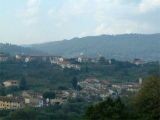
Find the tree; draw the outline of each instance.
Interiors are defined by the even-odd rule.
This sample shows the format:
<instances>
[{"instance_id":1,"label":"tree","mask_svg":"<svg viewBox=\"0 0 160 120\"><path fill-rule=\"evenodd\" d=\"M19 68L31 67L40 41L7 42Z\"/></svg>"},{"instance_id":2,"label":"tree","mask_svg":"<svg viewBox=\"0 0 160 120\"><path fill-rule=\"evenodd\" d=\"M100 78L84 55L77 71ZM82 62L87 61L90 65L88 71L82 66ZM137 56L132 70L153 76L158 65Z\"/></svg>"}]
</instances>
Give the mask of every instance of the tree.
<instances>
[{"instance_id":1,"label":"tree","mask_svg":"<svg viewBox=\"0 0 160 120\"><path fill-rule=\"evenodd\" d=\"M0 96L6 96L6 90L3 86L1 89L0 87Z\"/></svg>"},{"instance_id":2,"label":"tree","mask_svg":"<svg viewBox=\"0 0 160 120\"><path fill-rule=\"evenodd\" d=\"M15 92L19 91L19 88L16 86L12 86L5 89L5 90L7 94L13 94Z\"/></svg>"},{"instance_id":3,"label":"tree","mask_svg":"<svg viewBox=\"0 0 160 120\"><path fill-rule=\"evenodd\" d=\"M110 98L109 97L106 101L98 103L98 104L90 106L87 110L85 116L87 120L124 120L124 119L126 120L125 106L122 102L120 98L114 99Z\"/></svg>"},{"instance_id":4,"label":"tree","mask_svg":"<svg viewBox=\"0 0 160 120\"><path fill-rule=\"evenodd\" d=\"M50 99L54 99L55 97L55 93L53 92L46 92L43 94L43 98L45 98L46 100L46 98Z\"/></svg>"},{"instance_id":5,"label":"tree","mask_svg":"<svg viewBox=\"0 0 160 120\"><path fill-rule=\"evenodd\" d=\"M83 88L79 85L77 85L77 91L81 91L82 89Z\"/></svg>"},{"instance_id":6,"label":"tree","mask_svg":"<svg viewBox=\"0 0 160 120\"><path fill-rule=\"evenodd\" d=\"M70 89L64 86L60 86L59 85L58 90L67 90Z\"/></svg>"},{"instance_id":7,"label":"tree","mask_svg":"<svg viewBox=\"0 0 160 120\"><path fill-rule=\"evenodd\" d=\"M76 90L77 90L78 85L78 81L76 77L73 77L72 82L71 80L73 88Z\"/></svg>"},{"instance_id":8,"label":"tree","mask_svg":"<svg viewBox=\"0 0 160 120\"><path fill-rule=\"evenodd\" d=\"M137 111L142 119L149 120L159 120L160 118L160 77L156 76L151 76L153 77L148 78L143 84L139 92L136 96L134 102L135 100L134 104L136 108Z\"/></svg>"},{"instance_id":9,"label":"tree","mask_svg":"<svg viewBox=\"0 0 160 120\"><path fill-rule=\"evenodd\" d=\"M20 90L24 90L28 89L27 83L25 78L22 78L20 81L20 82L19 86Z\"/></svg>"},{"instance_id":10,"label":"tree","mask_svg":"<svg viewBox=\"0 0 160 120\"><path fill-rule=\"evenodd\" d=\"M107 62L106 61L105 57L100 57L99 59L99 63L103 64Z\"/></svg>"},{"instance_id":11,"label":"tree","mask_svg":"<svg viewBox=\"0 0 160 120\"><path fill-rule=\"evenodd\" d=\"M26 109L14 111L10 113L9 118L9 120L36 120L36 118L38 115L38 114L35 110L26 108Z\"/></svg>"}]
</instances>

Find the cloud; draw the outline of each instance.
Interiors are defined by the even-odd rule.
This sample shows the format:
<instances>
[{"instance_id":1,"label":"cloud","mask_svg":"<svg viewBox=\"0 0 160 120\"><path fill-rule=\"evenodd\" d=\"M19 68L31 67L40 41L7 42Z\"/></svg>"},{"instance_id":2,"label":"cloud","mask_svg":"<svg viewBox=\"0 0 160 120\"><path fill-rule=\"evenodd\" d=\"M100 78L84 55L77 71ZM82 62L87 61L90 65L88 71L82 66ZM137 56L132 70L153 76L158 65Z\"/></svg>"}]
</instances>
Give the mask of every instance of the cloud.
<instances>
[{"instance_id":1,"label":"cloud","mask_svg":"<svg viewBox=\"0 0 160 120\"><path fill-rule=\"evenodd\" d=\"M79 36L79 37L91 35L108 34L134 33L149 33L160 32L159 24L160 15L156 13L160 12L159 5L160 7L160 0L58 0L26 0L25 6L23 9L19 8L19 11L22 11L20 18L18 22L23 22L19 28L24 28L23 37L24 37L31 42L37 39L43 41L48 40L58 40L67 39ZM28 36L24 36L26 32L29 33Z\"/></svg>"},{"instance_id":2,"label":"cloud","mask_svg":"<svg viewBox=\"0 0 160 120\"><path fill-rule=\"evenodd\" d=\"M77 1L73 0L66 0L65 2L61 4L58 8L54 8L54 7L48 10L48 14L54 21L57 26L57 27L61 28L61 27L65 28L69 26L69 29L80 29L81 27L83 31L80 32L80 36L95 34L114 34L138 32L143 33L147 33L155 31L153 27L155 27L153 22L152 15L150 15L150 17L147 21L143 15L141 15L140 11L147 11L159 6L160 2L160 0L141 0L143 1L137 0L132 1L124 0L92 0L92 2L89 0L81 0ZM82 28L82 26L86 26L89 28L84 27Z\"/></svg>"},{"instance_id":3,"label":"cloud","mask_svg":"<svg viewBox=\"0 0 160 120\"><path fill-rule=\"evenodd\" d=\"M90 1L86 0L77 0L79 1L71 0L65 0L65 2L64 2L59 6L61 7L56 8L58 7L54 6L48 10L48 14L50 18L51 17L57 20L58 21L63 22L61 23L66 22L72 20L73 17L76 17L83 16L88 13L90 6L89 8L90 4ZM88 11L87 9L88 6Z\"/></svg>"},{"instance_id":4,"label":"cloud","mask_svg":"<svg viewBox=\"0 0 160 120\"><path fill-rule=\"evenodd\" d=\"M40 0L28 0L27 5L29 7L34 7L40 4Z\"/></svg>"},{"instance_id":5,"label":"cloud","mask_svg":"<svg viewBox=\"0 0 160 120\"><path fill-rule=\"evenodd\" d=\"M31 25L37 22L38 18L38 16L40 8L40 0L28 0L27 5L26 3L26 7L21 14L22 18L23 18L23 22L27 25Z\"/></svg>"},{"instance_id":6,"label":"cloud","mask_svg":"<svg viewBox=\"0 0 160 120\"><path fill-rule=\"evenodd\" d=\"M139 4L139 8L140 12L146 12L157 9L158 8L160 8L160 0L141 0L143 1Z\"/></svg>"},{"instance_id":7,"label":"cloud","mask_svg":"<svg viewBox=\"0 0 160 120\"><path fill-rule=\"evenodd\" d=\"M142 31L146 31L146 33L149 33L151 26L150 26L147 24L143 23L139 23L131 21L122 21L126 23L124 24L123 24L120 22L113 22L113 24L106 24L106 23L98 25L96 28L95 33L96 35L105 34L116 34L131 33L136 33L134 32L142 33Z\"/></svg>"}]
</instances>

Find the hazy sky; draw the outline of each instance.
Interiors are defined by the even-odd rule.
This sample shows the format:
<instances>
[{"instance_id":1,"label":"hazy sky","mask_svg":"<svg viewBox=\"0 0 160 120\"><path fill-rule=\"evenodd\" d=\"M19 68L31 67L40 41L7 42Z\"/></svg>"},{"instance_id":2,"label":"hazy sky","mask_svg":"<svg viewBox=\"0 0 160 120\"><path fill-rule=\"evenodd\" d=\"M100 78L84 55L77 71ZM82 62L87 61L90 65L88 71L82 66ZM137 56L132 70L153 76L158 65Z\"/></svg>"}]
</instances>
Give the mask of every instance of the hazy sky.
<instances>
[{"instance_id":1,"label":"hazy sky","mask_svg":"<svg viewBox=\"0 0 160 120\"><path fill-rule=\"evenodd\" d=\"M0 0L0 42L6 42L18 44L26 44L44 42L51 41L55 41L65 39L69 39L75 37L80 37L89 35L110 34L133 33L156 33L160 32L160 0Z\"/></svg>"}]
</instances>

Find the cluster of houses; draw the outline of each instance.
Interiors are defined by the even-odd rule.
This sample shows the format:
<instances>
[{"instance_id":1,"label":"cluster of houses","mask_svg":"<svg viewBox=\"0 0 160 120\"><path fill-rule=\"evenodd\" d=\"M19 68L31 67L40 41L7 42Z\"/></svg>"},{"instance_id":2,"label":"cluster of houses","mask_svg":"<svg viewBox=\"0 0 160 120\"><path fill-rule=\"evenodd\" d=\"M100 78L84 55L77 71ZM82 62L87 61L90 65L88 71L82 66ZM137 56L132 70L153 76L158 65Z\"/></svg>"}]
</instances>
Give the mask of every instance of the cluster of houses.
<instances>
[{"instance_id":1,"label":"cluster of houses","mask_svg":"<svg viewBox=\"0 0 160 120\"><path fill-rule=\"evenodd\" d=\"M136 92L139 90L141 83L142 85L142 80L140 77L139 82L140 83L122 83L124 84L119 83L115 84L116 83L112 83L107 80L99 80L95 78L88 78L86 79L78 82L78 86L81 86L81 90L80 91L72 90L56 90L54 91L55 95L55 98L50 99L48 98L44 98L42 93L35 92L31 91L23 91L20 95L16 96L14 95L0 96L0 109L19 109L27 106L34 107L43 107L51 105L59 104L63 104L67 102L68 100L73 98L80 97L84 98L87 100L92 100L93 98L104 99L109 96L116 95L114 94L119 94L124 90L130 92ZM60 56L35 56L17 55L13 57L11 57L3 53L0 53L0 62L4 62L13 59L11 60L21 61L27 63L34 61L47 62L51 64L55 64L59 66L63 69L67 68L70 69L81 70L80 63L86 62L90 62L94 63L98 62L99 59L93 59L85 57L82 55L74 59L77 63L78 64L70 62L70 59L66 59ZM7 80L2 83L3 86L7 88L10 87L18 87L19 85L19 81L15 80ZM145 63L140 59L135 59L132 63L136 65L140 65ZM108 60L108 64L112 64L112 60Z\"/></svg>"},{"instance_id":2,"label":"cluster of houses","mask_svg":"<svg viewBox=\"0 0 160 120\"><path fill-rule=\"evenodd\" d=\"M83 98L92 99L94 98L92 97L102 98L100 99L105 99L109 96L122 95L123 92L121 91L125 91L131 93L131 92L134 93L139 91L137 90L139 90L142 83L142 78L139 78L139 83L134 82L126 83L112 83L106 80L100 80L93 78L89 78L83 81L79 82L78 81L78 85L83 89L79 92L79 95L83 97Z\"/></svg>"},{"instance_id":3,"label":"cluster of houses","mask_svg":"<svg viewBox=\"0 0 160 120\"><path fill-rule=\"evenodd\" d=\"M100 80L93 78L89 78L83 81L79 82L78 81L78 85L83 89L79 92L79 95L83 97L88 99L92 99L94 97L100 98L104 99L110 95L109 91L108 87L109 89L110 82L106 80Z\"/></svg>"},{"instance_id":4,"label":"cluster of houses","mask_svg":"<svg viewBox=\"0 0 160 120\"><path fill-rule=\"evenodd\" d=\"M19 81L15 80L8 80L6 81L5 81L1 84L5 87L18 87L19 85Z\"/></svg>"},{"instance_id":5,"label":"cluster of houses","mask_svg":"<svg viewBox=\"0 0 160 120\"><path fill-rule=\"evenodd\" d=\"M12 56L12 57L4 53L0 53L0 62L4 62L9 60L13 60L20 61L28 63L29 62L35 61L48 62L52 64L56 64L62 67L63 68L70 68L68 69L72 68L75 69L80 70L80 66L77 64L72 64L70 63L70 59L64 58L60 56L49 56L45 55L41 56L25 55L22 55L18 54L14 56ZM74 58L74 62L75 61L79 63L82 63L87 62L96 63L100 60L101 56L100 56L96 58L90 58L83 55L79 55L78 57ZM146 63L144 60L136 58L137 59L135 59L131 61L128 61L131 63L137 65L142 65ZM112 60L110 59L107 60L109 64L112 64Z\"/></svg>"},{"instance_id":6,"label":"cluster of houses","mask_svg":"<svg viewBox=\"0 0 160 120\"><path fill-rule=\"evenodd\" d=\"M63 104L67 102L69 100L77 97L77 95L76 91L72 90L55 90L55 98L50 100L50 104L52 105L57 104Z\"/></svg>"},{"instance_id":7,"label":"cluster of houses","mask_svg":"<svg viewBox=\"0 0 160 120\"><path fill-rule=\"evenodd\" d=\"M3 53L0 53L0 62L4 62L7 61L9 57L7 57L9 56Z\"/></svg>"},{"instance_id":8,"label":"cluster of houses","mask_svg":"<svg viewBox=\"0 0 160 120\"><path fill-rule=\"evenodd\" d=\"M23 91L19 94L18 95L14 95L10 94L6 96L0 96L0 109L19 109L23 108L27 106L32 107L44 107L52 105L59 104L59 105L64 104L68 102L68 100L80 97L86 100L86 101L90 101L99 99L103 99L103 100L110 96L119 95L120 95L122 90L125 90L129 92L136 92L139 90L140 86L142 83L142 78L139 79L139 83L135 83L117 84L111 83L110 81L106 80L99 80L95 78L88 78L84 80L77 83L81 88L81 90L79 91L70 89L68 90L56 90L54 91L55 97L53 98L44 98L42 93L31 91ZM7 80L9 81L5 81L2 83L4 87L9 88L7 87L19 86L19 82L15 80Z\"/></svg>"},{"instance_id":9,"label":"cluster of houses","mask_svg":"<svg viewBox=\"0 0 160 120\"><path fill-rule=\"evenodd\" d=\"M80 65L76 64L72 64L69 62L70 61L61 57L60 58L56 57L52 58L50 58L50 63L52 64L56 64L60 66L62 67L60 68L66 69L64 68L73 69L80 70L81 69Z\"/></svg>"},{"instance_id":10,"label":"cluster of houses","mask_svg":"<svg viewBox=\"0 0 160 120\"><path fill-rule=\"evenodd\" d=\"M33 92L31 92L25 91L20 94L22 95L14 95L0 96L0 109L20 109L28 106L33 107L41 107L45 104L42 103L44 103L43 96L40 94Z\"/></svg>"},{"instance_id":11,"label":"cluster of houses","mask_svg":"<svg viewBox=\"0 0 160 120\"><path fill-rule=\"evenodd\" d=\"M23 108L23 101L22 103L23 100L19 97L6 97L0 96L0 109L18 109Z\"/></svg>"},{"instance_id":12,"label":"cluster of houses","mask_svg":"<svg viewBox=\"0 0 160 120\"><path fill-rule=\"evenodd\" d=\"M63 104L67 102L68 100L69 99L76 98L77 94L76 91L72 90L56 90L52 93L56 95L55 96L54 98L45 98L43 97L43 93L27 90L28 91L23 91L21 92L17 95L9 94L5 96L0 96L0 109L20 109L26 107L44 107L57 104ZM19 85L19 81L15 80L6 80L8 81L4 81L2 84L5 88L14 87L16 86L17 88Z\"/></svg>"},{"instance_id":13,"label":"cluster of houses","mask_svg":"<svg viewBox=\"0 0 160 120\"><path fill-rule=\"evenodd\" d=\"M73 69L79 70L81 69L80 65L76 64L71 64L68 59L66 59L60 56L39 56L23 55L16 55L13 57L10 56L3 53L0 53L0 62L5 62L9 60L21 61L22 62L29 63L34 61L38 62L37 61L43 62L47 62L51 64L55 64L60 66L60 67L64 69L64 68ZM77 61L78 63L78 59L77 57Z\"/></svg>"},{"instance_id":14,"label":"cluster of houses","mask_svg":"<svg viewBox=\"0 0 160 120\"><path fill-rule=\"evenodd\" d=\"M64 57L58 56L26 56L16 55L16 60L21 60L27 63L30 62L35 61L48 62L52 64L56 64L60 66L60 67L64 69L64 68L73 69L80 70L80 66L76 64L71 64L68 60L63 58Z\"/></svg>"},{"instance_id":15,"label":"cluster of houses","mask_svg":"<svg viewBox=\"0 0 160 120\"><path fill-rule=\"evenodd\" d=\"M0 96L0 109L18 109L26 107L34 107L36 108L41 107L45 107L53 105L58 104L58 105L65 104L69 99L76 98L77 95L75 91L69 90L67 91L55 91L55 98L50 99L48 98L44 98L42 93L35 92L31 91L23 91L20 95L16 96L14 95Z\"/></svg>"},{"instance_id":16,"label":"cluster of houses","mask_svg":"<svg viewBox=\"0 0 160 120\"><path fill-rule=\"evenodd\" d=\"M145 61L141 59L136 59L138 58L134 59L131 63L136 65L139 66L137 65L141 65L145 64Z\"/></svg>"},{"instance_id":17,"label":"cluster of houses","mask_svg":"<svg viewBox=\"0 0 160 120\"><path fill-rule=\"evenodd\" d=\"M117 91L119 94L123 94L125 90L127 92L132 92L133 93L138 92L142 84L143 80L142 78L139 78L139 82L138 83L134 82L123 83L119 83L115 84L117 83L111 85L113 89Z\"/></svg>"}]
</instances>

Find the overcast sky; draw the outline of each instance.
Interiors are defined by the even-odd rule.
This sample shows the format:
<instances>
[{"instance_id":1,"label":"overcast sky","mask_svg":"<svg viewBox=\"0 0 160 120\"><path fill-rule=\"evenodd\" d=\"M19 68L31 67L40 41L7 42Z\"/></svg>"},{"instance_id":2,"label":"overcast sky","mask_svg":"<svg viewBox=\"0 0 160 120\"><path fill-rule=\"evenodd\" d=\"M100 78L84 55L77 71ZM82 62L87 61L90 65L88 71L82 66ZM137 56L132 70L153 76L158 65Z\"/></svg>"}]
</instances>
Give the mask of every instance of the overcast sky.
<instances>
[{"instance_id":1,"label":"overcast sky","mask_svg":"<svg viewBox=\"0 0 160 120\"><path fill-rule=\"evenodd\" d=\"M23 44L38 43L50 41L54 41L73 38L74 37L81 37L90 35L111 34L134 33L160 33L160 0L0 0L0 42L7 42L17 44Z\"/></svg>"}]
</instances>

